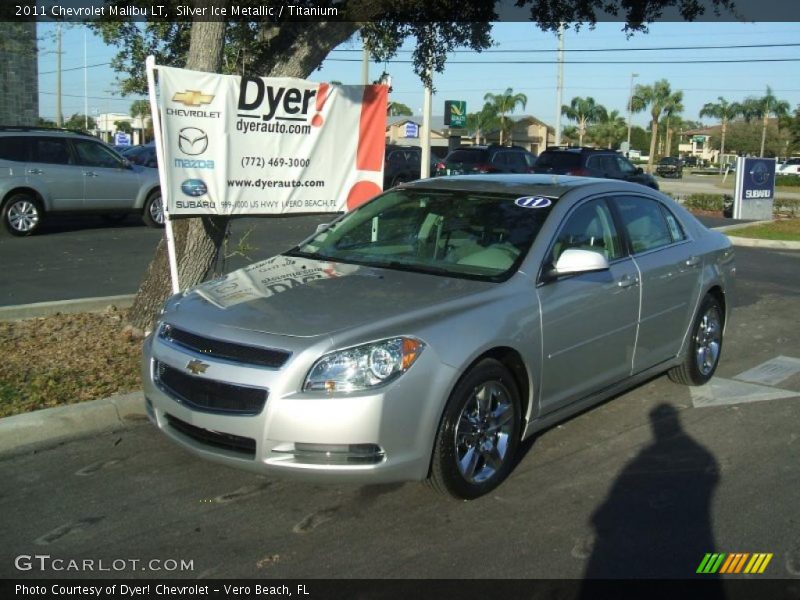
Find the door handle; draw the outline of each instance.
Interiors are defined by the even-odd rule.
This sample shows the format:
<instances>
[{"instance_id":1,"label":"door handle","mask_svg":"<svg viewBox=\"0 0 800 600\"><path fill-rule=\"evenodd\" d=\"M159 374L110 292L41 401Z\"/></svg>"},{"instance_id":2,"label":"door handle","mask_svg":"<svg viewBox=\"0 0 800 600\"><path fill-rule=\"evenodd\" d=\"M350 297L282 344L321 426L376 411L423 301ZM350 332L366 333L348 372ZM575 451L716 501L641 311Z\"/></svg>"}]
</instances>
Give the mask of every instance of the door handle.
<instances>
[{"instance_id":1,"label":"door handle","mask_svg":"<svg viewBox=\"0 0 800 600\"><path fill-rule=\"evenodd\" d=\"M43 174L44 171L40 169L36 168L35 168L27 170L27 173L30 174L36 175Z\"/></svg>"},{"instance_id":2,"label":"door handle","mask_svg":"<svg viewBox=\"0 0 800 600\"><path fill-rule=\"evenodd\" d=\"M629 275L624 275L617 284L619 288L627 288L633 286L638 285L639 281L638 275L632 277Z\"/></svg>"},{"instance_id":3,"label":"door handle","mask_svg":"<svg viewBox=\"0 0 800 600\"><path fill-rule=\"evenodd\" d=\"M98 177L98 174L94 172L84 172L84 176L91 177Z\"/></svg>"},{"instance_id":4,"label":"door handle","mask_svg":"<svg viewBox=\"0 0 800 600\"><path fill-rule=\"evenodd\" d=\"M691 256L684 262L685 266L690 267L694 267L700 264L700 258L697 256Z\"/></svg>"}]
</instances>

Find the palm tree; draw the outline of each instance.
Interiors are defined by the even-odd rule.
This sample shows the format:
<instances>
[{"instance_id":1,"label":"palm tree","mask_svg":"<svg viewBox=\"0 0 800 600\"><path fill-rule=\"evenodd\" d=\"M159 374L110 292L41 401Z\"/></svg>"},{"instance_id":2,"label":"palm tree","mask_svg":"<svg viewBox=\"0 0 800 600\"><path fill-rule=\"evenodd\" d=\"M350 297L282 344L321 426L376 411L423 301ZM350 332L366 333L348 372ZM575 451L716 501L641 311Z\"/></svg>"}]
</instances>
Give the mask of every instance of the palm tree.
<instances>
[{"instance_id":1,"label":"palm tree","mask_svg":"<svg viewBox=\"0 0 800 600\"><path fill-rule=\"evenodd\" d=\"M719 119L721 124L720 158L719 165L720 173L723 169L723 156L725 152L725 141L728 122L733 119L742 114L744 108L741 104L734 102L730 103L720 96L717 103L708 103L704 104L699 113L700 118L707 117Z\"/></svg>"},{"instance_id":2,"label":"palm tree","mask_svg":"<svg viewBox=\"0 0 800 600\"><path fill-rule=\"evenodd\" d=\"M609 148L614 148L626 137L627 125L625 120L616 109L609 112L603 110L597 120L589 129L588 134L594 142Z\"/></svg>"},{"instance_id":3,"label":"palm tree","mask_svg":"<svg viewBox=\"0 0 800 600\"><path fill-rule=\"evenodd\" d=\"M743 115L748 122L754 118L762 118L762 132L760 152L760 157L764 157L764 152L766 133L769 117L773 115L779 119L788 116L790 106L788 102L782 100L778 100L773 94L771 88L767 86L766 91L766 95L760 98L751 97L746 99L743 104Z\"/></svg>"},{"instance_id":4,"label":"palm tree","mask_svg":"<svg viewBox=\"0 0 800 600\"><path fill-rule=\"evenodd\" d=\"M500 127L500 119L493 104L486 102L480 112L467 114L467 130L474 132L476 144L480 144L482 135L485 131Z\"/></svg>"},{"instance_id":5,"label":"palm tree","mask_svg":"<svg viewBox=\"0 0 800 600\"><path fill-rule=\"evenodd\" d=\"M597 122L606 111L604 107L596 103L592 97L580 98L582 97L574 97L569 106L563 105L561 109L562 114L568 118L577 122L579 138L579 145L583 146L583 138L586 132L587 124Z\"/></svg>"},{"instance_id":6,"label":"palm tree","mask_svg":"<svg viewBox=\"0 0 800 600\"><path fill-rule=\"evenodd\" d=\"M666 101L663 109L665 117L666 139L664 155L670 155L671 153L674 120L685 109L682 103L683 95L683 91L676 91L669 96Z\"/></svg>"},{"instance_id":7,"label":"palm tree","mask_svg":"<svg viewBox=\"0 0 800 600\"><path fill-rule=\"evenodd\" d=\"M500 144L503 145L503 135L505 128L505 119L506 113L513 113L518 105L524 110L527 103L527 96L521 93L514 94L513 89L509 87L501 94L497 94L487 93L484 98L485 102L491 104L496 113L500 115L500 120L501 124L500 131Z\"/></svg>"},{"instance_id":8,"label":"palm tree","mask_svg":"<svg viewBox=\"0 0 800 600\"><path fill-rule=\"evenodd\" d=\"M659 118L666 105L668 104L672 95L672 91L669 83L665 78L656 82L652 85L637 85L631 101L631 107L633 112L640 112L644 110L649 106L651 115L651 135L650 148L648 160L648 168L652 169L655 157Z\"/></svg>"}]
</instances>

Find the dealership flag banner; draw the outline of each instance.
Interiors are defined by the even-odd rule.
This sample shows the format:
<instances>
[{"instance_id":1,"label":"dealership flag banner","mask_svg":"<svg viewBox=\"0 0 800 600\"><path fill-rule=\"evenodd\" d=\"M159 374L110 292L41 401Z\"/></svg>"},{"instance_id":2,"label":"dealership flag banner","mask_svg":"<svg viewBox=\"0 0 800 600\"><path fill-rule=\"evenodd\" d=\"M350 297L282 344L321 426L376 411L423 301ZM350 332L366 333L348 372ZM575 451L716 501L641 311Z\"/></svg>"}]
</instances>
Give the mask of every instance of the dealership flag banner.
<instances>
[{"instance_id":1,"label":"dealership flag banner","mask_svg":"<svg viewBox=\"0 0 800 600\"><path fill-rule=\"evenodd\" d=\"M382 190L382 184L387 98L387 87L380 85L334 85L298 79L224 75L159 66L159 102L164 156L161 164L166 177L169 216L280 214L347 211L359 205Z\"/></svg>"}]
</instances>

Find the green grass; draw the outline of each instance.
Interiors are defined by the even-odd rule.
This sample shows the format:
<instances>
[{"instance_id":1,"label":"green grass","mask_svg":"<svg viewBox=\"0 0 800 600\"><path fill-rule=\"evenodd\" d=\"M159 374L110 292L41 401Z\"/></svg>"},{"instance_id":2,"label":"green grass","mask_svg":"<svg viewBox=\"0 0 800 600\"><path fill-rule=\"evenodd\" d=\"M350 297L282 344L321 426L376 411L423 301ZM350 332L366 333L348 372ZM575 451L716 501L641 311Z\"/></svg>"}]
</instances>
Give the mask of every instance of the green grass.
<instances>
[{"instance_id":1,"label":"green grass","mask_svg":"<svg viewBox=\"0 0 800 600\"><path fill-rule=\"evenodd\" d=\"M731 236L769 240L790 241L800 241L800 219L784 219L768 224L752 226L740 229L731 230L726 233Z\"/></svg>"}]
</instances>

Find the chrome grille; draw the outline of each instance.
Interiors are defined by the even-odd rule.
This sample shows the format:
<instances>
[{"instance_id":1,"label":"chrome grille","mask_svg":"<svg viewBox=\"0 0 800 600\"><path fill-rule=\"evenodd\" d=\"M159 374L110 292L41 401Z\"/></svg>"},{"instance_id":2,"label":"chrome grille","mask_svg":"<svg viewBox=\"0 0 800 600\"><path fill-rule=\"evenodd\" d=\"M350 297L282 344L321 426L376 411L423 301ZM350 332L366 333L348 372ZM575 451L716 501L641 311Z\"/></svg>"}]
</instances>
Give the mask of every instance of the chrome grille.
<instances>
[{"instance_id":1,"label":"chrome grille","mask_svg":"<svg viewBox=\"0 0 800 600\"><path fill-rule=\"evenodd\" d=\"M193 376L157 360L154 363L155 381L165 392L178 401L193 408L208 412L231 413L242 415L255 415L262 411L269 393L263 389L244 386Z\"/></svg>"},{"instance_id":2,"label":"chrome grille","mask_svg":"<svg viewBox=\"0 0 800 600\"><path fill-rule=\"evenodd\" d=\"M178 328L165 322L160 328L159 337L164 340L189 350L205 356L239 363L263 366L276 369L282 367L292 354L287 351L241 344L209 338Z\"/></svg>"}]
</instances>

